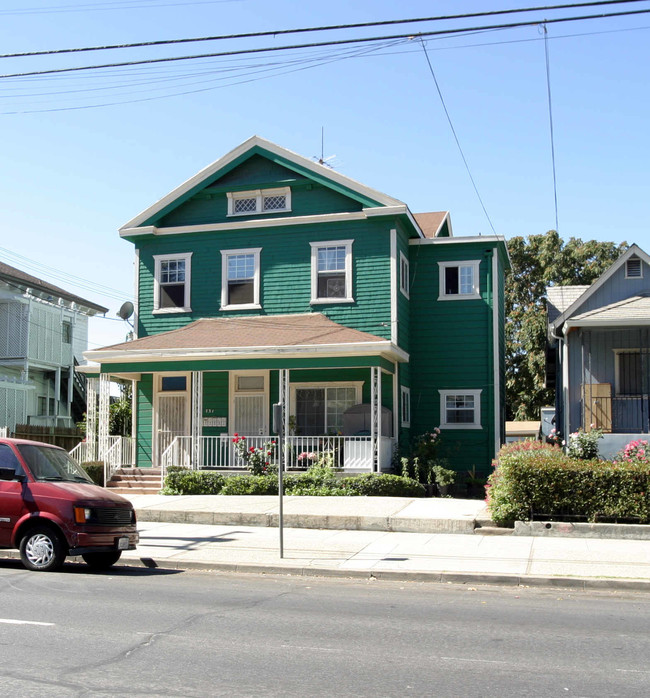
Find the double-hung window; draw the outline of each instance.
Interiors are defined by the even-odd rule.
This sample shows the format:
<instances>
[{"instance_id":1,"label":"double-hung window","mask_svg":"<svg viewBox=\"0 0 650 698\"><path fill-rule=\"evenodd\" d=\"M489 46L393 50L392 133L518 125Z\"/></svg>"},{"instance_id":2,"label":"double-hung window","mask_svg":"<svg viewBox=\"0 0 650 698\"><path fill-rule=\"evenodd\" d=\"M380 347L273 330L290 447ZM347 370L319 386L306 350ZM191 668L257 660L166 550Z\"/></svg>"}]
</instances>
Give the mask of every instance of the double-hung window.
<instances>
[{"instance_id":1,"label":"double-hung window","mask_svg":"<svg viewBox=\"0 0 650 698\"><path fill-rule=\"evenodd\" d=\"M221 310L238 309L260 309L259 299L260 295L260 254L261 248L249 248L236 250L222 250L222 291Z\"/></svg>"},{"instance_id":2,"label":"double-hung window","mask_svg":"<svg viewBox=\"0 0 650 698\"><path fill-rule=\"evenodd\" d=\"M311 303L325 303L352 302L352 240L311 243Z\"/></svg>"},{"instance_id":3,"label":"double-hung window","mask_svg":"<svg viewBox=\"0 0 650 698\"><path fill-rule=\"evenodd\" d=\"M441 427L449 429L481 429L480 408L481 390L464 390L440 390L440 399Z\"/></svg>"},{"instance_id":4,"label":"double-hung window","mask_svg":"<svg viewBox=\"0 0 650 698\"><path fill-rule=\"evenodd\" d=\"M479 286L479 259L474 261L456 262L439 262L439 300L462 299L476 299L480 298Z\"/></svg>"},{"instance_id":5,"label":"double-hung window","mask_svg":"<svg viewBox=\"0 0 650 698\"><path fill-rule=\"evenodd\" d=\"M250 215L269 214L281 212L286 212L291 210L291 191L289 187L284 188L249 190L251 191L231 192L227 193L228 205L228 216L241 216Z\"/></svg>"},{"instance_id":6,"label":"double-hung window","mask_svg":"<svg viewBox=\"0 0 650 698\"><path fill-rule=\"evenodd\" d=\"M155 313L187 312L191 310L190 303L190 264L192 253L172 255L155 255L154 306Z\"/></svg>"}]
</instances>

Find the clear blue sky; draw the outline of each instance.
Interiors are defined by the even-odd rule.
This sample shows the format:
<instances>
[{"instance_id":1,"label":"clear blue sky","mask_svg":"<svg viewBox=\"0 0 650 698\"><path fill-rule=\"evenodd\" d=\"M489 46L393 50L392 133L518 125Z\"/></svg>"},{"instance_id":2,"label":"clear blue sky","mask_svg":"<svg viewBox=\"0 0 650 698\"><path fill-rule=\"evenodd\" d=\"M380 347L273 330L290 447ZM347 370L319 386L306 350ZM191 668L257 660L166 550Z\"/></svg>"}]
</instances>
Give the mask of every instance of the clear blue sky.
<instances>
[{"instance_id":1,"label":"clear blue sky","mask_svg":"<svg viewBox=\"0 0 650 698\"><path fill-rule=\"evenodd\" d=\"M308 157L321 155L321 127L325 127L325 152L338 171L406 202L413 212L450 209L456 236L493 232L465 170L419 40L381 48L366 46L308 49L256 57L218 58L49 76L0 79L0 127L3 162L0 191L0 259L109 307L111 317L133 293L133 247L118 237L117 227L251 135L257 134ZM548 26L554 122L559 226L561 237L636 242L648 250L650 197L648 193L650 20L650 14ZM542 233L555 226L544 43L539 26L428 40L426 46L454 127L495 231L507 237ZM0 6L1 52L10 53L481 11L544 4L518 0L404 0L331 0L322 3L274 0L3 0ZM0 74L272 45L282 45L358 36L382 36L434 28L423 24L303 35L67 55L0 59ZM95 320L91 327L91 348L122 340L128 327L116 320ZM650 1L615 7L529 14L526 19L650 8ZM435 28L484 25L525 19L513 16L438 23ZM78 286L66 273L89 280ZM105 294L98 284L114 289Z\"/></svg>"}]
</instances>

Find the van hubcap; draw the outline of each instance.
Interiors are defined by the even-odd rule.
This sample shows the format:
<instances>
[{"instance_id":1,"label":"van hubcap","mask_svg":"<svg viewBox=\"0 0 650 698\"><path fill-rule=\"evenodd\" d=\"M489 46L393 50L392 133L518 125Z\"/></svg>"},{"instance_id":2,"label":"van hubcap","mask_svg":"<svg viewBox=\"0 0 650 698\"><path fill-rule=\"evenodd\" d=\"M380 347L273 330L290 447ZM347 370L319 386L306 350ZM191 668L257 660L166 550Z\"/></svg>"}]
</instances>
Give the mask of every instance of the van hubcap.
<instances>
[{"instance_id":1,"label":"van hubcap","mask_svg":"<svg viewBox=\"0 0 650 698\"><path fill-rule=\"evenodd\" d=\"M54 555L54 547L51 539L47 535L39 534L30 538L25 548L25 553L30 562L37 566L43 566L48 564L52 559Z\"/></svg>"}]
</instances>

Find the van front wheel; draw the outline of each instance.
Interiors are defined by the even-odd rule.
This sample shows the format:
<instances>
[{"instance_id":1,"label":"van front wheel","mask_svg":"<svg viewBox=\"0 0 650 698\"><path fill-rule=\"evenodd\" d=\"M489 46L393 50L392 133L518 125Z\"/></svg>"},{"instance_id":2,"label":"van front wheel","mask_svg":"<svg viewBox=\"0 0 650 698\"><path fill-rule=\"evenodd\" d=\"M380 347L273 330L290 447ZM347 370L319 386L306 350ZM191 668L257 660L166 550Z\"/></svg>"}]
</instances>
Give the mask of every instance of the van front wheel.
<instances>
[{"instance_id":1,"label":"van front wheel","mask_svg":"<svg viewBox=\"0 0 650 698\"><path fill-rule=\"evenodd\" d=\"M82 554L82 557L87 564L92 568L98 570L104 570L109 568L119 560L121 556L121 551L112 551L108 552L101 552Z\"/></svg>"},{"instance_id":2,"label":"van front wheel","mask_svg":"<svg viewBox=\"0 0 650 698\"><path fill-rule=\"evenodd\" d=\"M21 561L27 569L35 571L55 571L61 567L66 557L66 551L59 535L54 529L48 526L35 526L28 531L21 541L20 546Z\"/></svg>"}]
</instances>

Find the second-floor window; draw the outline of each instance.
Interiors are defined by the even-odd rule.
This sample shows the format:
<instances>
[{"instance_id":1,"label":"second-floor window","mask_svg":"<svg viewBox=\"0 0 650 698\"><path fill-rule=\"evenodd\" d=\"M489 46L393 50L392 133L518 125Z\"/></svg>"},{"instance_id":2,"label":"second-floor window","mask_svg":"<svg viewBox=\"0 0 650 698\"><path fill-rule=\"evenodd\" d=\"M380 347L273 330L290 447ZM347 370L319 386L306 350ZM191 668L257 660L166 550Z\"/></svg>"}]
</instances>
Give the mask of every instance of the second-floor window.
<instances>
[{"instance_id":1,"label":"second-floor window","mask_svg":"<svg viewBox=\"0 0 650 698\"><path fill-rule=\"evenodd\" d=\"M312 284L311 303L320 303L352 302L352 240L345 240L317 243L311 243L311 261Z\"/></svg>"},{"instance_id":2,"label":"second-floor window","mask_svg":"<svg viewBox=\"0 0 650 698\"><path fill-rule=\"evenodd\" d=\"M221 310L236 309L260 308L260 254L261 248L251 248L236 250L222 250L222 289Z\"/></svg>"},{"instance_id":3,"label":"second-floor window","mask_svg":"<svg viewBox=\"0 0 650 698\"><path fill-rule=\"evenodd\" d=\"M190 269L191 253L174 255L155 255L154 312L186 312L190 310Z\"/></svg>"},{"instance_id":4,"label":"second-floor window","mask_svg":"<svg viewBox=\"0 0 650 698\"><path fill-rule=\"evenodd\" d=\"M69 321L62 321L62 342L66 344L72 344L72 323Z\"/></svg>"},{"instance_id":5,"label":"second-floor window","mask_svg":"<svg viewBox=\"0 0 650 698\"><path fill-rule=\"evenodd\" d=\"M439 274L440 278L439 293L439 300L462 299L476 299L480 298L479 286L479 260L474 261L454 262L439 262Z\"/></svg>"}]
</instances>

